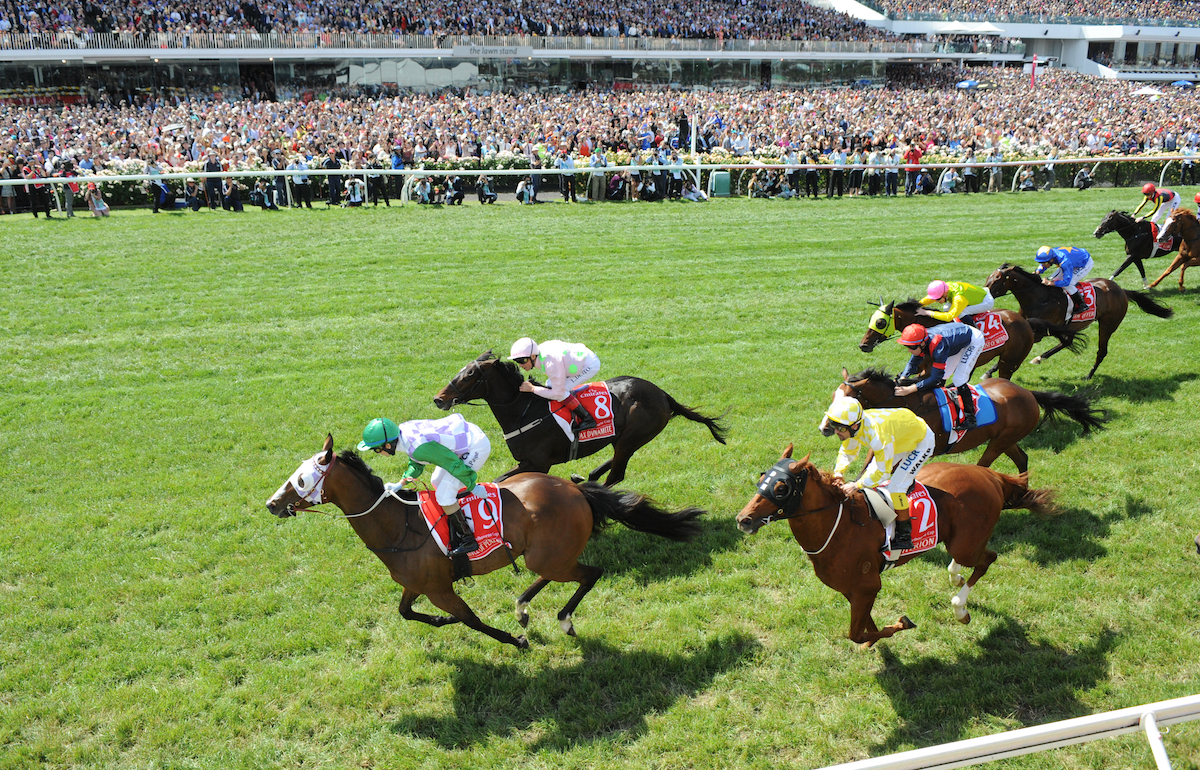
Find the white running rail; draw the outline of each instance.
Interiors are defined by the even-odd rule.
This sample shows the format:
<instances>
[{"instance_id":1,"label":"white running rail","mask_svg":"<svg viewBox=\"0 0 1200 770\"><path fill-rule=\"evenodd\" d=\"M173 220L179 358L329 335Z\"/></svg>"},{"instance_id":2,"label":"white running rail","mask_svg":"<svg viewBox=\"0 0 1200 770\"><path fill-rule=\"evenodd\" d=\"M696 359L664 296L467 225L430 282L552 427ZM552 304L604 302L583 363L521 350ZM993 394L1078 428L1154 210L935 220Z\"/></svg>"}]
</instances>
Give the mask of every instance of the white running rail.
<instances>
[{"instance_id":1,"label":"white running rail","mask_svg":"<svg viewBox=\"0 0 1200 770\"><path fill-rule=\"evenodd\" d=\"M1157 726L1200 719L1200 694L1186 697L1113 711L982 737L827 767L822 770L913 770L958 768L1139 731L1145 732L1158 770L1169 770L1171 766Z\"/></svg>"}]
</instances>

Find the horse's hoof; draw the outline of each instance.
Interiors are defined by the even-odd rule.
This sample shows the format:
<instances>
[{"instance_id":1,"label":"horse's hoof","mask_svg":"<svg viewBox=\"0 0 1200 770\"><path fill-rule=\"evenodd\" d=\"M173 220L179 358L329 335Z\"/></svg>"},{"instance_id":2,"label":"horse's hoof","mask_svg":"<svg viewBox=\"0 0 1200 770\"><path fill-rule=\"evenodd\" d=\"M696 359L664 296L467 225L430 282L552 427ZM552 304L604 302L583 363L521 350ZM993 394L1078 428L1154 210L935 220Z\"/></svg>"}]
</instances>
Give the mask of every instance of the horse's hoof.
<instances>
[{"instance_id":1,"label":"horse's hoof","mask_svg":"<svg viewBox=\"0 0 1200 770\"><path fill-rule=\"evenodd\" d=\"M970 612L965 612L962 617L957 617L957 620L961 623L965 625L969 624L971 620Z\"/></svg>"},{"instance_id":2,"label":"horse's hoof","mask_svg":"<svg viewBox=\"0 0 1200 770\"><path fill-rule=\"evenodd\" d=\"M1031 363L1035 365L1041 364L1043 359L1039 356L1034 359L1033 359Z\"/></svg>"},{"instance_id":3,"label":"horse's hoof","mask_svg":"<svg viewBox=\"0 0 1200 770\"><path fill-rule=\"evenodd\" d=\"M570 479L573 483L578 484L583 483L586 479L582 476L578 474L571 474Z\"/></svg>"},{"instance_id":4,"label":"horse's hoof","mask_svg":"<svg viewBox=\"0 0 1200 770\"><path fill-rule=\"evenodd\" d=\"M527 609L528 604L518 604L515 614L518 622L522 628L527 628L529 621L529 615Z\"/></svg>"},{"instance_id":5,"label":"horse's hoof","mask_svg":"<svg viewBox=\"0 0 1200 770\"><path fill-rule=\"evenodd\" d=\"M529 649L529 643L525 635L521 635L515 638L515 646L519 649Z\"/></svg>"},{"instance_id":6,"label":"horse's hoof","mask_svg":"<svg viewBox=\"0 0 1200 770\"><path fill-rule=\"evenodd\" d=\"M912 629L917 627L915 623L910 619L906 616L901 616L898 622L900 626L901 630L905 630Z\"/></svg>"},{"instance_id":7,"label":"horse's hoof","mask_svg":"<svg viewBox=\"0 0 1200 770\"><path fill-rule=\"evenodd\" d=\"M577 636L573 626L572 617L568 615L559 620L560 627L564 633L570 636Z\"/></svg>"},{"instance_id":8,"label":"horse's hoof","mask_svg":"<svg viewBox=\"0 0 1200 770\"><path fill-rule=\"evenodd\" d=\"M953 587L961 588L965 584L965 580L961 574L951 575L950 582Z\"/></svg>"}]
</instances>

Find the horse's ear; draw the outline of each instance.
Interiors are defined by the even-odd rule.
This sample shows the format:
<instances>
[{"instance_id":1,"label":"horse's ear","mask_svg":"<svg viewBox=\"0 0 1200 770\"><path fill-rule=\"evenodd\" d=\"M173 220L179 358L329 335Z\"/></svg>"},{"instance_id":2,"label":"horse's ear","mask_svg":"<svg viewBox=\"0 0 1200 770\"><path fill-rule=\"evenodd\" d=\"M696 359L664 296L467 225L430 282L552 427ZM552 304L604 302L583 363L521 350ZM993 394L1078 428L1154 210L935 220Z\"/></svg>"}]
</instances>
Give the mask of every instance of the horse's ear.
<instances>
[{"instance_id":1,"label":"horse's ear","mask_svg":"<svg viewBox=\"0 0 1200 770\"><path fill-rule=\"evenodd\" d=\"M323 454L321 462L322 465L327 465L332 462L333 448L334 441L331 433L328 433L323 448Z\"/></svg>"},{"instance_id":2,"label":"horse's ear","mask_svg":"<svg viewBox=\"0 0 1200 770\"><path fill-rule=\"evenodd\" d=\"M841 371L844 384L849 382L849 373L847 367L843 366Z\"/></svg>"},{"instance_id":3,"label":"horse's ear","mask_svg":"<svg viewBox=\"0 0 1200 770\"><path fill-rule=\"evenodd\" d=\"M793 449L793 444L789 443L783 453L780 459L787 459L792 457Z\"/></svg>"},{"instance_id":4,"label":"horse's ear","mask_svg":"<svg viewBox=\"0 0 1200 770\"><path fill-rule=\"evenodd\" d=\"M888 303L885 309L885 313L890 314L893 310L895 306L896 302L892 301Z\"/></svg>"},{"instance_id":5,"label":"horse's ear","mask_svg":"<svg viewBox=\"0 0 1200 770\"><path fill-rule=\"evenodd\" d=\"M486 361L495 357L493 353L492 349L488 349L477 358L476 360L480 362Z\"/></svg>"}]
</instances>

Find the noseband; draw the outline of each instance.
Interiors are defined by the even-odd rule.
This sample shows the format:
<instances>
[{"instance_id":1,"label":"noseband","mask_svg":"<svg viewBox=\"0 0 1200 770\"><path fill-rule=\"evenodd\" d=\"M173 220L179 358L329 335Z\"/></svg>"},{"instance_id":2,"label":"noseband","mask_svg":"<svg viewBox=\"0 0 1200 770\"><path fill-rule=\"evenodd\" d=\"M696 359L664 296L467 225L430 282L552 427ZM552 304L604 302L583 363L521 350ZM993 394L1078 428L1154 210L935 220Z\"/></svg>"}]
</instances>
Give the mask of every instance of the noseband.
<instances>
[{"instance_id":1,"label":"noseband","mask_svg":"<svg viewBox=\"0 0 1200 770\"><path fill-rule=\"evenodd\" d=\"M764 520L764 524L777 520L796 518L801 500L808 479L809 471L806 467L798 473L792 472L790 468L792 461L785 458L780 460L762 476L757 486L757 492L780 511L781 515L771 515ZM785 487L782 492L777 492L776 487L781 482Z\"/></svg>"}]
</instances>

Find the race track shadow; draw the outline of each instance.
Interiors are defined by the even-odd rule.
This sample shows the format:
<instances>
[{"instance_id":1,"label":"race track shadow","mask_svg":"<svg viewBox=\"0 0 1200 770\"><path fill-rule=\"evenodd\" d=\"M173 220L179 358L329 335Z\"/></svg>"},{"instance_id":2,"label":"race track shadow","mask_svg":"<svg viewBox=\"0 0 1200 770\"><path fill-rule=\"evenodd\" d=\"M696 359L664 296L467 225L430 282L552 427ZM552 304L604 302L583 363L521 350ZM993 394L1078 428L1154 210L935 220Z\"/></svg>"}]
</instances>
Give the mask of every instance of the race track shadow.
<instances>
[{"instance_id":1,"label":"race track shadow","mask_svg":"<svg viewBox=\"0 0 1200 770\"><path fill-rule=\"evenodd\" d=\"M1161 401L1174 401L1176 393L1183 383L1195 381L1200 375L1194 372L1183 372L1157 377L1134 378L1109 376L1099 371L1096 376L1100 395L1121 399L1133 403L1145 403Z\"/></svg>"},{"instance_id":2,"label":"race track shadow","mask_svg":"<svg viewBox=\"0 0 1200 770\"><path fill-rule=\"evenodd\" d=\"M667 655L637 650L626 652L601 643L580 639L584 659L575 665L558 668L547 667L531 674L515 663L465 659L448 661L453 667L453 715L424 716L416 714L399 719L391 726L396 732L435 742L444 749L460 749L534 730L538 736L528 749L562 751L618 733L633 740L647 732L646 714L664 711L681 699L690 698L711 686L715 676L748 663L760 646L750 635L735 634L710 640L704 648Z\"/></svg>"},{"instance_id":3,"label":"race track shadow","mask_svg":"<svg viewBox=\"0 0 1200 770\"><path fill-rule=\"evenodd\" d=\"M1024 627L1007 616L978 643L978 648L951 661L929 656L910 663L903 662L886 646L881 647L884 668L875 676L891 700L901 723L885 741L871 749L872 756L886 755L913 745L923 747L961 740L972 723L990 719L1017 720L1025 727L1088 714L1092 712L1076 695L1093 688L1108 677L1107 657L1117 644L1118 634L1106 628L1094 643L1074 651L1028 640ZM973 614L985 614L985 610L972 608Z\"/></svg>"},{"instance_id":4,"label":"race track shadow","mask_svg":"<svg viewBox=\"0 0 1200 770\"><path fill-rule=\"evenodd\" d=\"M714 555L736 549L743 536L731 517L709 512L699 519L701 530L700 534L692 543L681 543L629 529L618 524L591 538L580 560L585 563L603 567L607 574L621 574L634 576L643 584L681 576L687 576L711 567Z\"/></svg>"},{"instance_id":5,"label":"race track shadow","mask_svg":"<svg viewBox=\"0 0 1200 770\"><path fill-rule=\"evenodd\" d=\"M1153 509L1143 499L1126 495L1122 506L1101 516L1083 508L1065 508L1058 516L1048 517L1022 511L1005 512L995 528L990 544L1001 556L1019 544L1025 544L1034 548L1027 558L1042 567L1072 560L1093 561L1109 554L1102 542L1109 536L1113 524L1120 521L1137 519L1152 513Z\"/></svg>"}]
</instances>

